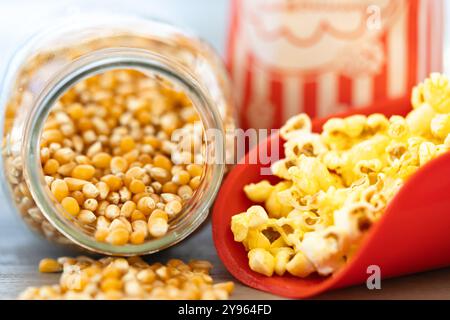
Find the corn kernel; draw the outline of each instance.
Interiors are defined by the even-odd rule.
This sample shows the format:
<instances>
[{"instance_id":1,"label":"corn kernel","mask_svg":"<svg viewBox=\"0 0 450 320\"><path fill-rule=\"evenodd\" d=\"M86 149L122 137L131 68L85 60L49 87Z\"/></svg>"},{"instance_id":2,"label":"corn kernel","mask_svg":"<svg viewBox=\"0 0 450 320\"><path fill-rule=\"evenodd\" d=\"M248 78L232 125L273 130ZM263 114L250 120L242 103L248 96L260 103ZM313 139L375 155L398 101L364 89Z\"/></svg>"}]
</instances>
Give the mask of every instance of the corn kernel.
<instances>
[{"instance_id":1,"label":"corn kernel","mask_svg":"<svg viewBox=\"0 0 450 320\"><path fill-rule=\"evenodd\" d=\"M54 159L49 159L45 164L43 170L46 175L51 175L55 174L58 170L60 166L58 162Z\"/></svg>"},{"instance_id":2,"label":"corn kernel","mask_svg":"<svg viewBox=\"0 0 450 320\"><path fill-rule=\"evenodd\" d=\"M105 216L109 219L111 220L116 218L120 216L121 209L116 205L112 204L108 206L107 207L105 211Z\"/></svg>"},{"instance_id":3,"label":"corn kernel","mask_svg":"<svg viewBox=\"0 0 450 320\"><path fill-rule=\"evenodd\" d=\"M179 185L187 185L190 181L191 176L190 175L188 171L184 170L181 170L174 174L171 181Z\"/></svg>"},{"instance_id":4,"label":"corn kernel","mask_svg":"<svg viewBox=\"0 0 450 320\"><path fill-rule=\"evenodd\" d=\"M48 259L42 259L39 264L39 272L44 273L51 273L60 272L62 271L62 267L56 260L46 258Z\"/></svg>"},{"instance_id":5,"label":"corn kernel","mask_svg":"<svg viewBox=\"0 0 450 320\"><path fill-rule=\"evenodd\" d=\"M111 231L106 238L106 241L114 245L124 245L128 242L129 238L129 233L126 229L122 228L118 228L111 230Z\"/></svg>"},{"instance_id":6,"label":"corn kernel","mask_svg":"<svg viewBox=\"0 0 450 320\"><path fill-rule=\"evenodd\" d=\"M112 158L110 164L111 172L115 174L118 173L124 173L127 171L128 167L128 162L125 158L116 156Z\"/></svg>"},{"instance_id":7,"label":"corn kernel","mask_svg":"<svg viewBox=\"0 0 450 320\"><path fill-rule=\"evenodd\" d=\"M105 169L110 167L112 156L105 152L101 152L96 154L95 154L92 159L92 164L96 167L101 169Z\"/></svg>"},{"instance_id":8,"label":"corn kernel","mask_svg":"<svg viewBox=\"0 0 450 320\"><path fill-rule=\"evenodd\" d=\"M90 183L87 183L83 185L82 190L83 193L86 198L96 198L99 194L100 193L96 186L94 184Z\"/></svg>"},{"instance_id":9,"label":"corn kernel","mask_svg":"<svg viewBox=\"0 0 450 320\"><path fill-rule=\"evenodd\" d=\"M65 181L60 179L55 179L51 184L51 190L56 199L60 202L61 200L69 195L69 189Z\"/></svg>"},{"instance_id":10,"label":"corn kernel","mask_svg":"<svg viewBox=\"0 0 450 320\"><path fill-rule=\"evenodd\" d=\"M64 197L66 198L62 199L61 204L65 211L71 215L73 216L77 216L80 210L79 204L78 204L77 200L72 197Z\"/></svg>"},{"instance_id":11,"label":"corn kernel","mask_svg":"<svg viewBox=\"0 0 450 320\"><path fill-rule=\"evenodd\" d=\"M66 183L70 191L78 191L82 190L83 186L88 182L84 180L67 177L68 178L64 178L64 180Z\"/></svg>"},{"instance_id":12,"label":"corn kernel","mask_svg":"<svg viewBox=\"0 0 450 320\"><path fill-rule=\"evenodd\" d=\"M84 209L83 210L82 209L77 217L78 221L79 221L84 224L91 224L95 222L97 218L95 214L92 211Z\"/></svg>"},{"instance_id":13,"label":"corn kernel","mask_svg":"<svg viewBox=\"0 0 450 320\"><path fill-rule=\"evenodd\" d=\"M145 184L140 180L134 179L130 182L129 189L130 191L135 194L141 193L145 191Z\"/></svg>"},{"instance_id":14,"label":"corn kernel","mask_svg":"<svg viewBox=\"0 0 450 320\"><path fill-rule=\"evenodd\" d=\"M194 190L196 190L200 185L201 181L201 177L200 176L197 176L193 177L189 183L189 186Z\"/></svg>"},{"instance_id":15,"label":"corn kernel","mask_svg":"<svg viewBox=\"0 0 450 320\"><path fill-rule=\"evenodd\" d=\"M149 214L155 209L156 205L155 201L150 197L144 197L140 199L137 204L137 209L144 214Z\"/></svg>"},{"instance_id":16,"label":"corn kernel","mask_svg":"<svg viewBox=\"0 0 450 320\"><path fill-rule=\"evenodd\" d=\"M122 138L120 142L120 148L123 153L127 153L127 152L131 151L136 148L136 144L134 140L131 136L126 136Z\"/></svg>"},{"instance_id":17,"label":"corn kernel","mask_svg":"<svg viewBox=\"0 0 450 320\"><path fill-rule=\"evenodd\" d=\"M74 178L84 180L89 180L94 176L95 172L95 168L91 165L84 164L80 164L73 169L71 176Z\"/></svg>"},{"instance_id":18,"label":"corn kernel","mask_svg":"<svg viewBox=\"0 0 450 320\"><path fill-rule=\"evenodd\" d=\"M158 238L163 236L167 233L168 229L168 225L167 220L165 220L161 218L156 218L152 219L151 217L148 222L148 229L151 236Z\"/></svg>"},{"instance_id":19,"label":"corn kernel","mask_svg":"<svg viewBox=\"0 0 450 320\"><path fill-rule=\"evenodd\" d=\"M117 176L113 175L109 174L111 175L102 176L101 181L105 182L109 188L110 191L117 191L123 186L123 182L122 179Z\"/></svg>"},{"instance_id":20,"label":"corn kernel","mask_svg":"<svg viewBox=\"0 0 450 320\"><path fill-rule=\"evenodd\" d=\"M182 205L180 201L176 200L174 200L169 202L165 205L164 210L170 217L174 216L180 213L182 209Z\"/></svg>"},{"instance_id":21,"label":"corn kernel","mask_svg":"<svg viewBox=\"0 0 450 320\"><path fill-rule=\"evenodd\" d=\"M191 177L199 177L202 175L203 171L203 167L197 164L188 164L186 168L188 173L189 173Z\"/></svg>"}]
</instances>

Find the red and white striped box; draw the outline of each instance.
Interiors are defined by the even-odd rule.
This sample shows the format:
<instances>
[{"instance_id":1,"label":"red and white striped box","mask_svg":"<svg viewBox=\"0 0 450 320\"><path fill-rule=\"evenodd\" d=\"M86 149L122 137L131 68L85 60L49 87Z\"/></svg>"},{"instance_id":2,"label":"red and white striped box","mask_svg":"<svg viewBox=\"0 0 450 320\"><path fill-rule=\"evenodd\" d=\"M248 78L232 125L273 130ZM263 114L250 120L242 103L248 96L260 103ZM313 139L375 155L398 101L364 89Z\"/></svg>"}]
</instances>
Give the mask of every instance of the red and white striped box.
<instances>
[{"instance_id":1,"label":"red and white striped box","mask_svg":"<svg viewBox=\"0 0 450 320\"><path fill-rule=\"evenodd\" d=\"M365 105L384 100L409 95L411 87L430 73L442 69L443 0L231 0L231 15L227 59L240 112L242 128L278 128L291 116L300 112L307 112L311 117L324 116L354 106Z\"/></svg>"}]
</instances>

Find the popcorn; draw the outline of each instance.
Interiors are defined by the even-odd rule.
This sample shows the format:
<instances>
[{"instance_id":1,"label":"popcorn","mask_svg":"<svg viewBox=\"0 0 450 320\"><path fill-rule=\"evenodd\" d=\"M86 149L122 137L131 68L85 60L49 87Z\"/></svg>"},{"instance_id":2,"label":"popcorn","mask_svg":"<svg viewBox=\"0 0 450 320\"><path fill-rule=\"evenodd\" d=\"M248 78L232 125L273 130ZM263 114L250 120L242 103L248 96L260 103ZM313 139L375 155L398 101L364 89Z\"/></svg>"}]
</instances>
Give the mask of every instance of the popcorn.
<instances>
[{"instance_id":1,"label":"popcorn","mask_svg":"<svg viewBox=\"0 0 450 320\"><path fill-rule=\"evenodd\" d=\"M274 188L267 180L263 180L263 181L256 183L249 184L244 187L244 191L249 199L254 202L258 203L263 202L269 197Z\"/></svg>"},{"instance_id":2,"label":"popcorn","mask_svg":"<svg viewBox=\"0 0 450 320\"><path fill-rule=\"evenodd\" d=\"M311 133L311 120L304 114L293 117L280 129L281 136L287 140L284 145L286 157L274 163L271 167L273 174L285 180L274 185L265 180L248 185L243 189L249 199L264 206L254 206L232 218L231 227L236 242L242 242L248 252L250 269L267 276L289 274L303 278L315 273L326 276L336 272L353 256L368 230L380 217L388 204L408 178L423 165L450 149L450 83L444 75L432 74L429 78L414 88L411 99L413 110L405 117L396 115L388 118L381 114L374 114L367 116L357 115L344 118L332 118L325 123L321 134Z\"/></svg>"}]
</instances>

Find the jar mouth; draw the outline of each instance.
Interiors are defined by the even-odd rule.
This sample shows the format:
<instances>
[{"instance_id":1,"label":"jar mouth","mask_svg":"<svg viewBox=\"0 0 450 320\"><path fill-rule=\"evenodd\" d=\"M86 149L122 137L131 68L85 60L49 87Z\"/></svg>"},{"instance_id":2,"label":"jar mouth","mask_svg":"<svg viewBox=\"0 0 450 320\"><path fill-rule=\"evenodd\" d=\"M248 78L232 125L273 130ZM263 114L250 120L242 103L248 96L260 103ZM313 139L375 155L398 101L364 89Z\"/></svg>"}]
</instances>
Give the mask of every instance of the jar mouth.
<instances>
[{"instance_id":1,"label":"jar mouth","mask_svg":"<svg viewBox=\"0 0 450 320\"><path fill-rule=\"evenodd\" d=\"M190 200L185 204L181 213L169 227L167 234L163 237L148 240L141 244L128 244L120 246L98 241L86 232L72 220L63 215L61 210L55 205L45 181L40 159L40 139L44 124L53 106L66 91L81 80L114 69L133 69L146 73L150 73L166 79L183 90L190 100L199 115L205 132L211 129L225 137L224 129L219 111L214 106L213 102L206 89L197 81L196 76L181 64L158 54L142 49L109 48L92 52L81 57L68 65L64 71L54 77L47 85L37 99L36 105L26 124L26 130L31 134L24 137L23 160L28 164L24 168L24 174L29 185L32 196L45 218L61 233L76 244L90 251L108 255L128 256L148 254L156 252L178 243L198 228L208 215L210 207L219 189L225 170L225 139L214 139L214 143L206 143L205 166L200 185Z\"/></svg>"}]
</instances>

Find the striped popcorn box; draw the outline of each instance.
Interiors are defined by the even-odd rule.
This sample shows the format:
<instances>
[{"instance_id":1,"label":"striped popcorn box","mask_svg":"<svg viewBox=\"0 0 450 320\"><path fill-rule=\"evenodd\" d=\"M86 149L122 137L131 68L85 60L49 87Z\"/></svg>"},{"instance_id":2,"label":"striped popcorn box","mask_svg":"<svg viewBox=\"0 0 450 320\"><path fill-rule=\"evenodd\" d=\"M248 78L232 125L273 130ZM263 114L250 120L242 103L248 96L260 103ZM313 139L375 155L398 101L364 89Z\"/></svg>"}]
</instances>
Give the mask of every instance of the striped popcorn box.
<instances>
[{"instance_id":1,"label":"striped popcorn box","mask_svg":"<svg viewBox=\"0 0 450 320\"><path fill-rule=\"evenodd\" d=\"M354 106L365 105L384 100L407 96L412 86L433 71L440 71L442 67L443 0L232 0L227 58L240 112L241 126L245 128L278 128L291 116L300 112L307 112L311 117L324 116Z\"/></svg>"}]
</instances>

